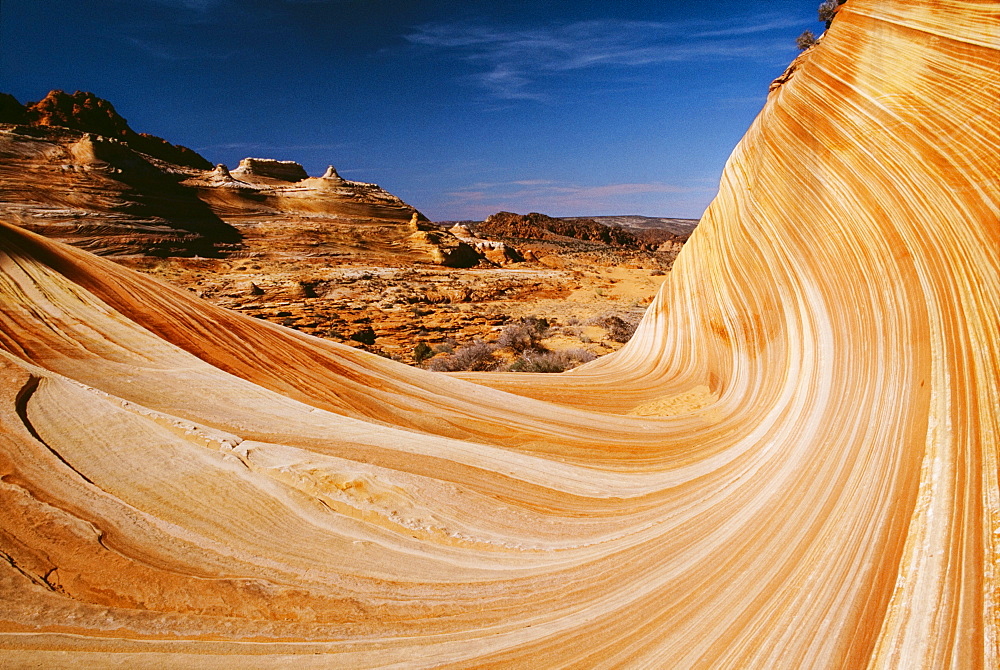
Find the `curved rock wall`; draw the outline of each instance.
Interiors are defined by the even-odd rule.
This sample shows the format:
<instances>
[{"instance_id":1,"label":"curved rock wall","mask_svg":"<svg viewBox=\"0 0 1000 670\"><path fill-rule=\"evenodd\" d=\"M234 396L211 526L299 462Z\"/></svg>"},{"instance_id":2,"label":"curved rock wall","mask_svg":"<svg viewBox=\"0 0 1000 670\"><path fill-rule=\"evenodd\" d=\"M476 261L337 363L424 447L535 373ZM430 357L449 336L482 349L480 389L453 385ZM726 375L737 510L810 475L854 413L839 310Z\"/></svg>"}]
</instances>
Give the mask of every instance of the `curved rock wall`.
<instances>
[{"instance_id":1,"label":"curved rock wall","mask_svg":"<svg viewBox=\"0 0 1000 670\"><path fill-rule=\"evenodd\" d=\"M0 531L0 659L14 667L64 664L142 667L466 667L997 668L998 611L1000 315L1000 5L995 2L849 0L824 38L774 93L728 163L719 193L632 341L620 352L565 375L466 375L467 379L430 373L229 313L111 263L11 227L0 227Z\"/></svg>"}]
</instances>

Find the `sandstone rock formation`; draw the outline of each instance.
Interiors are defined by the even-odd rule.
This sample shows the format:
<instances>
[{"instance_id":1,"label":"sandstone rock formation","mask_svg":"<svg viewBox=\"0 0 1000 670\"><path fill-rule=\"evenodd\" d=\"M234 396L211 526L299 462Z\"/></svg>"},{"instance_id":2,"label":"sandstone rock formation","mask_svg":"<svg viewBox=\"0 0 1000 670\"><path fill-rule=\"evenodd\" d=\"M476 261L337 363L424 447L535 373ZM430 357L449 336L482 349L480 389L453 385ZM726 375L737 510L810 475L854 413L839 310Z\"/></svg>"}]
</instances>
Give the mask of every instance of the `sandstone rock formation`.
<instances>
[{"instance_id":1,"label":"sandstone rock formation","mask_svg":"<svg viewBox=\"0 0 1000 670\"><path fill-rule=\"evenodd\" d=\"M449 227L448 232L462 242L471 247L485 260L496 265L506 265L512 263L522 262L526 259L517 249L503 242L481 238L472 233L466 225L459 224Z\"/></svg>"},{"instance_id":2,"label":"sandstone rock formation","mask_svg":"<svg viewBox=\"0 0 1000 670\"><path fill-rule=\"evenodd\" d=\"M302 165L293 161L255 158L244 158L233 172L238 175L251 175L275 179L280 181L295 182L308 178L308 175Z\"/></svg>"},{"instance_id":3,"label":"sandstone rock formation","mask_svg":"<svg viewBox=\"0 0 1000 670\"><path fill-rule=\"evenodd\" d=\"M411 248L422 251L430 257L434 263L448 267L461 268L469 268L477 265L483 256L477 249L466 241L461 239L449 231L443 231L434 226L420 221L415 212L409 224L411 233L408 239Z\"/></svg>"},{"instance_id":4,"label":"sandstone rock formation","mask_svg":"<svg viewBox=\"0 0 1000 670\"><path fill-rule=\"evenodd\" d=\"M22 120L13 120L16 114L11 103L18 104L10 95L4 102L4 107L12 110L0 116L0 123L25 123L32 126L70 128L124 141L134 150L176 164L199 169L207 169L211 167L208 161L192 150L182 146L174 145L159 137L133 131L124 118L119 115L111 103L91 93L78 91L71 95L59 90L54 90L41 100L24 106Z\"/></svg>"},{"instance_id":5,"label":"sandstone rock formation","mask_svg":"<svg viewBox=\"0 0 1000 670\"><path fill-rule=\"evenodd\" d=\"M488 217L476 230L477 234L487 237L506 237L536 239L551 239L557 237L565 237L588 241L639 248L643 245L634 234L622 228L602 225L590 219L559 219L538 213L520 215L510 212L499 212Z\"/></svg>"},{"instance_id":6,"label":"sandstone rock formation","mask_svg":"<svg viewBox=\"0 0 1000 670\"><path fill-rule=\"evenodd\" d=\"M1000 5L990 0L849 0L821 42L773 94L726 166L719 193L631 342L618 353L562 376L433 374L228 312L118 265L6 224L0 225L0 583L0 663L10 667L318 667L997 668L1000 664L1000 484L997 467L1000 393L1000 118Z\"/></svg>"},{"instance_id":7,"label":"sandstone rock formation","mask_svg":"<svg viewBox=\"0 0 1000 670\"><path fill-rule=\"evenodd\" d=\"M12 95L5 93L0 93L0 123L23 124L27 120L25 108Z\"/></svg>"},{"instance_id":8,"label":"sandstone rock formation","mask_svg":"<svg viewBox=\"0 0 1000 670\"><path fill-rule=\"evenodd\" d=\"M117 138L58 127L31 127L20 125L0 125L0 217L62 241L69 242L100 254L167 256L217 255L237 249L241 234L225 222L194 191L179 184L186 170L197 171L167 163L134 149L133 144Z\"/></svg>"},{"instance_id":9,"label":"sandstone rock formation","mask_svg":"<svg viewBox=\"0 0 1000 670\"><path fill-rule=\"evenodd\" d=\"M325 172L321 177L321 179L328 180L339 183L343 183L345 180L340 176L336 170L333 165L329 165Z\"/></svg>"},{"instance_id":10,"label":"sandstone rock formation","mask_svg":"<svg viewBox=\"0 0 1000 670\"><path fill-rule=\"evenodd\" d=\"M149 141L131 131L110 103L88 94L52 93L45 101L27 107L36 125L0 124L0 215L33 231L107 255L198 256L300 254L336 256L361 247L370 252L410 256L431 264L436 259L425 250L407 247L409 231L405 224L417 210L375 184L344 180L331 167L323 177L309 178L302 166L291 161L247 158L231 173L225 165L190 167L195 161L175 162L177 151L150 150Z\"/></svg>"}]
</instances>

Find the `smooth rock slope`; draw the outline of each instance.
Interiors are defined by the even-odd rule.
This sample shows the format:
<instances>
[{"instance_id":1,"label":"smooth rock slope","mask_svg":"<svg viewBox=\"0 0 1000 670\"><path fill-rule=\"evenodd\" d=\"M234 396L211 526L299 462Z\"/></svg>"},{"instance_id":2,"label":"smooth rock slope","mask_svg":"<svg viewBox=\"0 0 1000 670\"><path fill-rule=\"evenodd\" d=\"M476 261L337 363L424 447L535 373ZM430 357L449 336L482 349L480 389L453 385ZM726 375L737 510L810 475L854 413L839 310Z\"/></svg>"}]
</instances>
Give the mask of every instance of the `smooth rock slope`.
<instances>
[{"instance_id":1,"label":"smooth rock slope","mask_svg":"<svg viewBox=\"0 0 1000 670\"><path fill-rule=\"evenodd\" d=\"M1000 4L990 0L849 0L820 44L802 56L732 155L715 200L631 342L619 352L565 375L446 375L430 373L234 314L90 254L6 224L0 230L0 658L3 667L256 668L321 667L994 668L998 665L1000 331Z\"/></svg>"}]
</instances>

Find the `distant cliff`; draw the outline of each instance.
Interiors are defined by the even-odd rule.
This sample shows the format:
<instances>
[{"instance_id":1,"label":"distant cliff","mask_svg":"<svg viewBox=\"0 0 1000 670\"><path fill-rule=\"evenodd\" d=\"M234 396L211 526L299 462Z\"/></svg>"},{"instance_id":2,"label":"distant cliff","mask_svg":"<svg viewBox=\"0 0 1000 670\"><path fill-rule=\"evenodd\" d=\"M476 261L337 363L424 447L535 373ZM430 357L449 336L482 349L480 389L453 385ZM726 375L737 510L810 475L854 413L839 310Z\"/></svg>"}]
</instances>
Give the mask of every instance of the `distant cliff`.
<instances>
[{"instance_id":1,"label":"distant cliff","mask_svg":"<svg viewBox=\"0 0 1000 670\"><path fill-rule=\"evenodd\" d=\"M564 217L558 218L534 212L524 215L502 211L488 217L485 221L475 226L476 234L488 238L513 238L543 240L566 238L599 243L622 248L652 251L658 249L666 242L682 244L698 221L690 220L687 232L674 232L680 228L676 224L670 229L632 225L624 227L618 223L637 218L646 221L661 221L644 217L602 217L615 219L611 224L600 222L598 218Z\"/></svg>"},{"instance_id":2,"label":"distant cliff","mask_svg":"<svg viewBox=\"0 0 1000 670\"><path fill-rule=\"evenodd\" d=\"M524 215L503 211L487 218L476 230L477 234L487 237L509 237L529 239L551 239L558 236L630 248L642 248L643 244L635 235L621 228L606 226L589 219L577 219L573 220L559 219L538 213L531 213Z\"/></svg>"}]
</instances>

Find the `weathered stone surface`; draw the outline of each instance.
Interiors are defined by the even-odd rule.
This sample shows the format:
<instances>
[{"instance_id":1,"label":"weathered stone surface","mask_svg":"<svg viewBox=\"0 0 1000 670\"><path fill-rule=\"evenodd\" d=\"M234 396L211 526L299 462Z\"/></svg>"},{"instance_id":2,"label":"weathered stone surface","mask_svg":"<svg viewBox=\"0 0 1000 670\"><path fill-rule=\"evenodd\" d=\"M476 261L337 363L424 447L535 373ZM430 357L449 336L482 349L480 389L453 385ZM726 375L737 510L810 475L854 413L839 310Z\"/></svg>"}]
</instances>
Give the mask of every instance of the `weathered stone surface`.
<instances>
[{"instance_id":1,"label":"weathered stone surface","mask_svg":"<svg viewBox=\"0 0 1000 670\"><path fill-rule=\"evenodd\" d=\"M43 100L25 105L23 122L33 126L69 128L124 141L134 150L174 164L201 169L211 168L209 162L192 150L179 145L174 145L159 137L133 131L124 118L119 115L111 103L91 93L79 91L69 94L59 90L52 90Z\"/></svg>"},{"instance_id":2,"label":"weathered stone surface","mask_svg":"<svg viewBox=\"0 0 1000 670\"><path fill-rule=\"evenodd\" d=\"M230 312L109 261L0 222L0 662L6 667L417 667L1000 668L998 590L1000 311L1000 126L998 122L1000 5L992 0L848 0L823 40L773 94L728 162L717 197L628 346L566 375L435 374ZM345 332L377 332L376 323L353 322Z\"/></svg>"},{"instance_id":3,"label":"weathered stone surface","mask_svg":"<svg viewBox=\"0 0 1000 670\"><path fill-rule=\"evenodd\" d=\"M244 158L233 172L238 175L251 175L270 178L290 182L296 182L308 178L306 171L299 163L291 161L255 158Z\"/></svg>"},{"instance_id":4,"label":"weathered stone surface","mask_svg":"<svg viewBox=\"0 0 1000 670\"><path fill-rule=\"evenodd\" d=\"M330 177L289 181L265 175L305 174L295 162L254 160L231 173L223 164L205 171L166 161L136 149L136 140L50 125L0 127L0 215L34 231L108 255L213 256L232 254L342 254L345 247L402 253L409 232L405 224L416 210L376 185ZM128 136L127 126L107 101L85 94L79 125L100 127L104 132ZM45 105L35 106L46 111L45 122L53 124L75 120L70 103L79 97L52 94Z\"/></svg>"},{"instance_id":5,"label":"weathered stone surface","mask_svg":"<svg viewBox=\"0 0 1000 670\"><path fill-rule=\"evenodd\" d=\"M322 179L329 180L340 183L345 181L337 172L333 165L329 165L327 169L321 177Z\"/></svg>"},{"instance_id":6,"label":"weathered stone surface","mask_svg":"<svg viewBox=\"0 0 1000 670\"><path fill-rule=\"evenodd\" d=\"M117 138L58 127L0 126L0 218L101 254L169 256L218 255L236 250L240 237L237 230L223 221L194 191L179 184L187 168L165 163L134 149L133 144Z\"/></svg>"}]
</instances>

